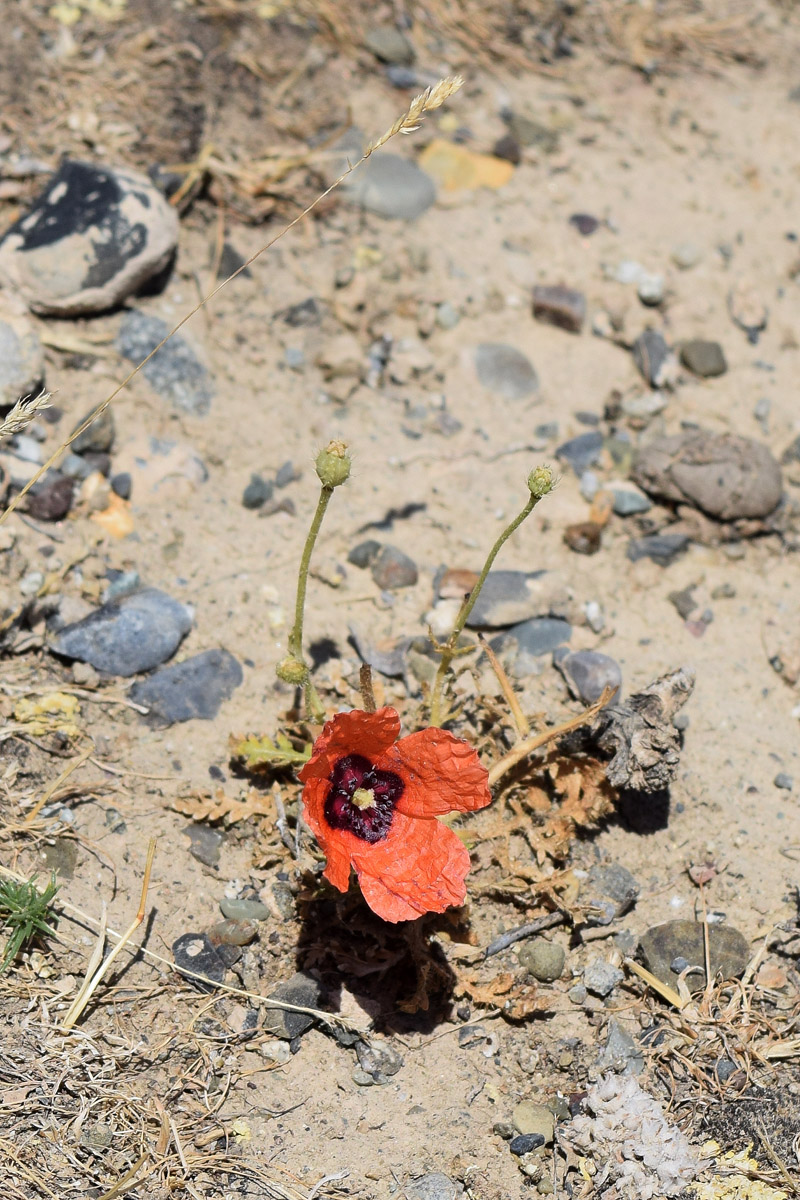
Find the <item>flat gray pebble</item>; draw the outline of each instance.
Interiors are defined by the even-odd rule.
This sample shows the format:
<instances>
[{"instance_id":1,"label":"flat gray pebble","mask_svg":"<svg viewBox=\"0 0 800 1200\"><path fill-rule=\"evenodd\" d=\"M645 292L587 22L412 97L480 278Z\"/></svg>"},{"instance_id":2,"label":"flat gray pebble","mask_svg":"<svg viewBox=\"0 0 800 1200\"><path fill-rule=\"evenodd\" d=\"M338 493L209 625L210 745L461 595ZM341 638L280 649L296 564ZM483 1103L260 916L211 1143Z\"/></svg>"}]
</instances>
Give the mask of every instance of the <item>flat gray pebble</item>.
<instances>
[{"instance_id":1,"label":"flat gray pebble","mask_svg":"<svg viewBox=\"0 0 800 1200\"><path fill-rule=\"evenodd\" d=\"M458 1193L455 1183L445 1174L438 1172L432 1172L405 1186L403 1193L407 1200L456 1200Z\"/></svg>"},{"instance_id":2,"label":"flat gray pebble","mask_svg":"<svg viewBox=\"0 0 800 1200\"><path fill-rule=\"evenodd\" d=\"M513 626L503 634L492 639L491 646L497 652L502 650L512 643L517 648L511 670L519 679L537 671L539 659L543 656L550 654L559 646L569 642L572 635L572 627L569 622L557 618L545 617L537 617Z\"/></svg>"},{"instance_id":3,"label":"flat gray pebble","mask_svg":"<svg viewBox=\"0 0 800 1200\"><path fill-rule=\"evenodd\" d=\"M215 867L219 864L221 848L224 841L224 836L220 831L200 823L192 823L184 828L184 832L188 835L190 842L189 852L196 860L209 867Z\"/></svg>"},{"instance_id":4,"label":"flat gray pebble","mask_svg":"<svg viewBox=\"0 0 800 1200\"><path fill-rule=\"evenodd\" d=\"M304 972L297 972L288 980L280 983L269 993L272 999L303 1008L320 1009L324 994L321 984L314 977ZM263 1030L285 1040L291 1040L305 1033L314 1024L314 1017L309 1014L264 1006Z\"/></svg>"},{"instance_id":5,"label":"flat gray pebble","mask_svg":"<svg viewBox=\"0 0 800 1200\"><path fill-rule=\"evenodd\" d=\"M670 534L662 533L631 539L627 548L627 556L630 561L635 562L643 558L649 558L661 566L668 566L687 550L690 540L687 534L681 533Z\"/></svg>"},{"instance_id":6,"label":"flat gray pebble","mask_svg":"<svg viewBox=\"0 0 800 1200\"><path fill-rule=\"evenodd\" d=\"M272 498L274 487L273 482L265 479L260 475L255 473L251 475L250 483L244 488L242 496L242 504L246 509L253 510L260 508Z\"/></svg>"},{"instance_id":7,"label":"flat gray pebble","mask_svg":"<svg viewBox=\"0 0 800 1200\"><path fill-rule=\"evenodd\" d=\"M632 486L618 487L611 485L609 489L613 497L613 510L616 515L624 517L645 513L652 508L652 502L649 497L637 488Z\"/></svg>"},{"instance_id":8,"label":"flat gray pebble","mask_svg":"<svg viewBox=\"0 0 800 1200\"><path fill-rule=\"evenodd\" d=\"M543 583L546 572L542 571L528 573L508 570L495 570L489 572L482 589L467 621L467 626L471 628L489 627L494 628L516 625L547 612L548 604Z\"/></svg>"},{"instance_id":9,"label":"flat gray pebble","mask_svg":"<svg viewBox=\"0 0 800 1200\"><path fill-rule=\"evenodd\" d=\"M715 377L724 374L727 370L727 364L723 350L718 342L702 339L695 339L683 343L680 348L680 361L694 374L701 377Z\"/></svg>"},{"instance_id":10,"label":"flat gray pebble","mask_svg":"<svg viewBox=\"0 0 800 1200\"><path fill-rule=\"evenodd\" d=\"M388 64L410 67L415 62L415 50L408 38L399 30L395 27L390 25L382 25L367 31L364 37L364 45L379 61Z\"/></svg>"},{"instance_id":11,"label":"flat gray pebble","mask_svg":"<svg viewBox=\"0 0 800 1200\"><path fill-rule=\"evenodd\" d=\"M384 544L370 562L371 573L374 581L381 590L392 590L412 586L418 581L418 569L415 561L396 547Z\"/></svg>"},{"instance_id":12,"label":"flat gray pebble","mask_svg":"<svg viewBox=\"0 0 800 1200\"><path fill-rule=\"evenodd\" d=\"M639 1046L631 1035L621 1027L617 1021L612 1019L609 1023L606 1044L598 1059L598 1067L605 1071L612 1070L625 1074L640 1074L644 1068L644 1057Z\"/></svg>"},{"instance_id":13,"label":"flat gray pebble","mask_svg":"<svg viewBox=\"0 0 800 1200\"><path fill-rule=\"evenodd\" d=\"M191 615L185 606L157 588L148 588L108 603L77 623L63 627L50 641L49 649L60 656L90 663L96 670L124 677L153 669L171 656L192 626Z\"/></svg>"},{"instance_id":14,"label":"flat gray pebble","mask_svg":"<svg viewBox=\"0 0 800 1200\"><path fill-rule=\"evenodd\" d=\"M242 898L223 898L220 902L220 910L225 918L234 920L261 921L269 919L272 914L268 906L258 900Z\"/></svg>"},{"instance_id":15,"label":"flat gray pebble","mask_svg":"<svg viewBox=\"0 0 800 1200\"><path fill-rule=\"evenodd\" d=\"M529 359L516 347L501 343L482 343L475 350L475 367L479 382L488 390L505 399L513 401L524 399L538 392L539 382L537 373Z\"/></svg>"},{"instance_id":16,"label":"flat gray pebble","mask_svg":"<svg viewBox=\"0 0 800 1200\"><path fill-rule=\"evenodd\" d=\"M155 392L172 403L176 408L194 415L203 415L208 412L215 392L212 376L190 345L180 334L175 334L145 365L141 372ZM121 322L115 345L121 355L136 363L142 361L170 332L171 326L159 318L134 309L126 313Z\"/></svg>"},{"instance_id":17,"label":"flat gray pebble","mask_svg":"<svg viewBox=\"0 0 800 1200\"><path fill-rule=\"evenodd\" d=\"M221 705L243 681L242 665L225 649L212 649L155 672L146 679L133 685L128 694L133 701L148 708L147 722L155 726L164 726L195 719L211 720L216 716Z\"/></svg>"},{"instance_id":18,"label":"flat gray pebble","mask_svg":"<svg viewBox=\"0 0 800 1200\"><path fill-rule=\"evenodd\" d=\"M586 967L583 974L583 982L589 992L601 998L607 997L624 978L624 973L616 967L601 958L595 958Z\"/></svg>"},{"instance_id":19,"label":"flat gray pebble","mask_svg":"<svg viewBox=\"0 0 800 1200\"><path fill-rule=\"evenodd\" d=\"M598 699L606 686L617 687L617 700L622 683L622 674L619 665L613 658L598 651L584 650L569 652L563 647L554 652L553 661L566 680L571 692L585 703L590 704Z\"/></svg>"},{"instance_id":20,"label":"flat gray pebble","mask_svg":"<svg viewBox=\"0 0 800 1200\"><path fill-rule=\"evenodd\" d=\"M784 772L778 772L774 778L773 783L776 788L792 791L793 787L793 776Z\"/></svg>"},{"instance_id":21,"label":"flat gray pebble","mask_svg":"<svg viewBox=\"0 0 800 1200\"><path fill-rule=\"evenodd\" d=\"M604 441L601 431L591 431L576 436L561 444L556 450L556 456L560 461L568 463L580 478L588 469L599 462L602 454Z\"/></svg>"},{"instance_id":22,"label":"flat gray pebble","mask_svg":"<svg viewBox=\"0 0 800 1200\"><path fill-rule=\"evenodd\" d=\"M370 157L342 184L342 190L351 202L381 217L393 219L414 220L423 214L436 201L436 188L433 180L412 160L390 153L383 152Z\"/></svg>"},{"instance_id":23,"label":"flat gray pebble","mask_svg":"<svg viewBox=\"0 0 800 1200\"><path fill-rule=\"evenodd\" d=\"M672 969L673 962L680 957L695 967L686 978L690 990L702 988L705 984L703 924L688 920L674 920L648 929L640 939L641 951L646 967L664 983L675 989L678 975ZM720 972L725 980L739 977L745 969L750 958L749 944L744 936L735 928L722 924L708 924L710 966L715 975Z\"/></svg>"}]
</instances>

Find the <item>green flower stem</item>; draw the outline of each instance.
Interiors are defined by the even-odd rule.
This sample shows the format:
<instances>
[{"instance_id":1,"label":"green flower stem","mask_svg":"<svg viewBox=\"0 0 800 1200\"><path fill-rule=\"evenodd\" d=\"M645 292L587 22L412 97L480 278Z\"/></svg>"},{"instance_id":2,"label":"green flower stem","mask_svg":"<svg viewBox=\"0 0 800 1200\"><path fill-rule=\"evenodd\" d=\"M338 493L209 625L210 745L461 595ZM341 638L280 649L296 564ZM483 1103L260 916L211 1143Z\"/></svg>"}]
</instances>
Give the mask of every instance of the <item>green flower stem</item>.
<instances>
[{"instance_id":1,"label":"green flower stem","mask_svg":"<svg viewBox=\"0 0 800 1200\"><path fill-rule=\"evenodd\" d=\"M299 568L294 623L288 638L289 665L301 668L300 673L301 677L295 681L303 684L307 709L313 720L318 721L324 720L324 710L316 690L310 679L308 667L303 654L303 626L309 567L316 540L334 488L323 484L315 513L306 540ZM287 664L281 664L278 675L282 675L282 668Z\"/></svg>"},{"instance_id":2,"label":"green flower stem","mask_svg":"<svg viewBox=\"0 0 800 1200\"><path fill-rule=\"evenodd\" d=\"M489 553L480 576L459 612L447 642L443 647L432 690L430 724L437 727L441 722L442 700L445 679L455 656L458 639L476 602L497 555L504 544L520 525L530 514L542 496L532 492L525 507L500 535Z\"/></svg>"}]
</instances>

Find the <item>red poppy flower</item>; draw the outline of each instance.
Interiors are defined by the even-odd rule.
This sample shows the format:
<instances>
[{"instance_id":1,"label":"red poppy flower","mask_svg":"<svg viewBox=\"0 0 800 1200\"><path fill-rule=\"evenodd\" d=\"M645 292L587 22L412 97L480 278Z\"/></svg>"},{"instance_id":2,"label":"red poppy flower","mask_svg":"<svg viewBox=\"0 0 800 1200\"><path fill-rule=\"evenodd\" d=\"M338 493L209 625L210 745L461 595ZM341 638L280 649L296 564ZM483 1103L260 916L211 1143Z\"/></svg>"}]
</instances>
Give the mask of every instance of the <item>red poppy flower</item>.
<instances>
[{"instance_id":1,"label":"red poppy flower","mask_svg":"<svg viewBox=\"0 0 800 1200\"><path fill-rule=\"evenodd\" d=\"M348 889L351 865L356 871L364 898L377 915L393 923L462 904L466 895L465 879L470 867L469 853L457 835L435 818L451 811L475 811L490 803L488 776L472 746L440 728L428 728L398 740L401 719L393 708L385 707L372 714L358 709L336 715L325 726L302 770L304 816L328 859L324 875L340 892Z\"/></svg>"}]
</instances>

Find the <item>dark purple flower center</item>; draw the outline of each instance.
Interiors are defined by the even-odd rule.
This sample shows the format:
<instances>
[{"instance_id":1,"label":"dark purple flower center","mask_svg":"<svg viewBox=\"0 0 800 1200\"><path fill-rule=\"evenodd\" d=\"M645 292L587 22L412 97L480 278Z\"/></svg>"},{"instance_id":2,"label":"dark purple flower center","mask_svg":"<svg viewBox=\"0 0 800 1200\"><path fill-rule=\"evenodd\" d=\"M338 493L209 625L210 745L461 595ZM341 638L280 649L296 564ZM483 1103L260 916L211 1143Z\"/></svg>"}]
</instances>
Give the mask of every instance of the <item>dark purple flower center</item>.
<instances>
[{"instance_id":1,"label":"dark purple flower center","mask_svg":"<svg viewBox=\"0 0 800 1200\"><path fill-rule=\"evenodd\" d=\"M331 785L324 807L325 817L331 828L345 830L370 843L378 842L386 837L390 829L396 804L404 790L403 780L395 773L378 769L366 758L356 753L341 758L337 761L330 776Z\"/></svg>"}]
</instances>

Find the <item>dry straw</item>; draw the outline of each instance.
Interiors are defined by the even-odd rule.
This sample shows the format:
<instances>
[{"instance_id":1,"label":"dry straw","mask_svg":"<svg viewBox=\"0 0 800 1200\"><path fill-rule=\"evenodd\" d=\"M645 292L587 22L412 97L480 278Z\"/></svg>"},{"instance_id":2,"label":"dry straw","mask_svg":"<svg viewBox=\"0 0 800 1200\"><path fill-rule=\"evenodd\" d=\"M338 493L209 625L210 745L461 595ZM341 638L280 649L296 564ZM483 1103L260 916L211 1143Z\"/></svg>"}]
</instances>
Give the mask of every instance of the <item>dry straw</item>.
<instances>
[{"instance_id":1,"label":"dry straw","mask_svg":"<svg viewBox=\"0 0 800 1200\"><path fill-rule=\"evenodd\" d=\"M363 155L341 173L327 189L320 194L276 235L261 247L195 305L154 348L114 389L61 444L51 457L45 462L14 498L0 517L0 525L8 518L26 494L55 463L63 452L108 409L111 404L155 354L225 287L308 215L372 154L397 134L410 134L418 128L425 114L438 108L464 84L460 75L443 79L414 98L405 113L379 138L368 145ZM11 419L14 409L7 419Z\"/></svg>"},{"instance_id":2,"label":"dry straw","mask_svg":"<svg viewBox=\"0 0 800 1200\"><path fill-rule=\"evenodd\" d=\"M27 396L19 399L0 424L0 440L22 432L27 428L41 411L50 407L51 394L43 390L38 396Z\"/></svg>"}]
</instances>

